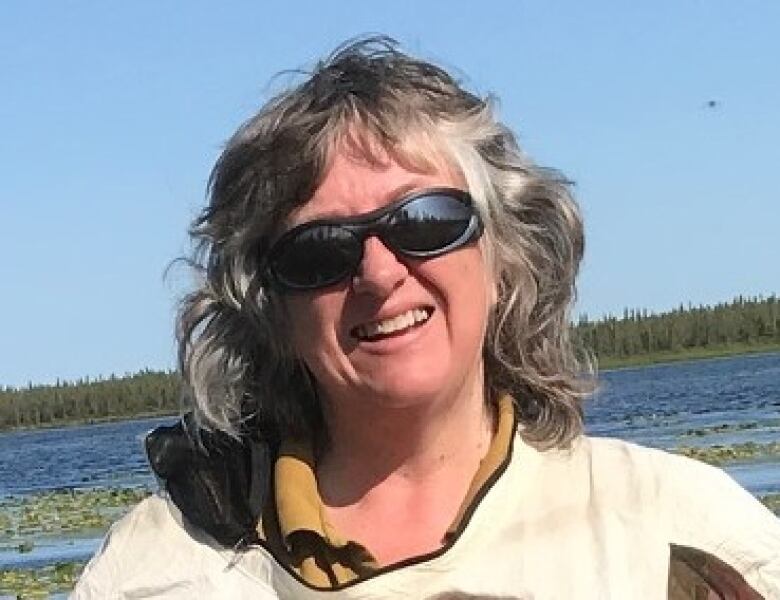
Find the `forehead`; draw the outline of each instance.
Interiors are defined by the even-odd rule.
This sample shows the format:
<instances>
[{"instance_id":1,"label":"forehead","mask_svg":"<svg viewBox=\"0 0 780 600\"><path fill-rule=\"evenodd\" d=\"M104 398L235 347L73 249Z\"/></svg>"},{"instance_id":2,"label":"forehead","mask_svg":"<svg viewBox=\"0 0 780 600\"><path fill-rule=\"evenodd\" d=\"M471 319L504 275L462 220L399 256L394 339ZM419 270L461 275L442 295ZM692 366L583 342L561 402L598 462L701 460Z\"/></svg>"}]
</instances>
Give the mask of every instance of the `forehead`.
<instances>
[{"instance_id":1,"label":"forehead","mask_svg":"<svg viewBox=\"0 0 780 600\"><path fill-rule=\"evenodd\" d=\"M290 227L316 219L327 218L350 217L367 213L382 207L412 191L432 187L453 187L465 189L464 177L440 155L426 157L425 165L415 163L413 156L406 160L399 152L398 156L381 148L371 148L370 155L342 144L331 153L325 173L311 199L292 213L287 221Z\"/></svg>"}]
</instances>

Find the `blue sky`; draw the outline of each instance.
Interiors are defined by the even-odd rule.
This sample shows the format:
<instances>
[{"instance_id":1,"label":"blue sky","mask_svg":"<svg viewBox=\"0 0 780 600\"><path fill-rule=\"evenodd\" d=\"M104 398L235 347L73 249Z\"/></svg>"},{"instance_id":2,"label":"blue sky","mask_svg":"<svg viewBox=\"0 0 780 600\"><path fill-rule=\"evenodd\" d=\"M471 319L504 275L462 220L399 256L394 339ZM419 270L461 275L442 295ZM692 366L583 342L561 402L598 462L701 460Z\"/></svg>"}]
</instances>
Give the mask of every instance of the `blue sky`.
<instances>
[{"instance_id":1,"label":"blue sky","mask_svg":"<svg viewBox=\"0 0 780 600\"><path fill-rule=\"evenodd\" d=\"M685 303L716 303L738 295L780 292L780 207L776 173L780 158L780 3L767 1L545 2L438 1L253 2L31 2L9 0L0 7L0 146L2 223L0 385L17 385L174 366L173 318L176 298L189 283L181 270L165 281L162 274L169 261L188 252L187 225L203 202L206 178L221 146L232 131L286 81L277 72L310 64L349 36L379 31L397 38L406 49L455 70L476 92L498 95L503 119L518 132L522 144L539 163L560 169L573 180L586 220L587 248L577 309L594 317L630 306L660 311Z\"/></svg>"}]
</instances>

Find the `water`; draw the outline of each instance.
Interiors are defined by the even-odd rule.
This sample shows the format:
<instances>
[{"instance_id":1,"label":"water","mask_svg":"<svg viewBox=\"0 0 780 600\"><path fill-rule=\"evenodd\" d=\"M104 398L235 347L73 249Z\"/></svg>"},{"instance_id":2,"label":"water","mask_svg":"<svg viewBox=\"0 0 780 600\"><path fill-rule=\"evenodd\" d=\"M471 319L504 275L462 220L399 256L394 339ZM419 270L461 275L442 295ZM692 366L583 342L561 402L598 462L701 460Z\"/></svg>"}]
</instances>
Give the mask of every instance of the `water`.
<instances>
[{"instance_id":1,"label":"water","mask_svg":"<svg viewBox=\"0 0 780 600\"><path fill-rule=\"evenodd\" d=\"M51 429L0 433L0 499L60 488L139 487L154 489L156 483L145 459L143 441L146 434L158 425L175 423L176 418L169 417ZM17 550L18 539L0 545L0 569L30 568L43 566L60 561L80 561L88 559L97 549L102 537L101 532L85 532L74 536L38 536L31 551L22 553Z\"/></svg>"},{"instance_id":2,"label":"water","mask_svg":"<svg viewBox=\"0 0 780 600\"><path fill-rule=\"evenodd\" d=\"M6 549L0 548L0 569L14 569L43 567L58 562L85 561L95 553L103 536L97 536L93 535L88 537L64 538L48 538L44 537L36 540L34 547L30 552L21 553L13 548Z\"/></svg>"},{"instance_id":3,"label":"water","mask_svg":"<svg viewBox=\"0 0 780 600\"><path fill-rule=\"evenodd\" d=\"M153 486L153 477L147 466L143 450L143 439L148 432L159 425L175 422L175 418L170 417L40 430L34 430L4 433L0 434L0 499L12 495L23 495L31 492L62 488L129 487Z\"/></svg>"},{"instance_id":4,"label":"water","mask_svg":"<svg viewBox=\"0 0 780 600\"><path fill-rule=\"evenodd\" d=\"M763 443L780 441L780 353L618 370L602 373L602 388L586 405L586 428L591 435L617 437L652 446L670 449L680 446L730 444L752 441ZM170 417L55 429L0 434L0 498L56 488L155 486L154 479L146 464L143 451L143 437L157 425L173 423L175 419ZM59 560L81 560L91 555L100 543L96 537L79 539L50 539L37 543L32 552L26 554L0 549L0 568L40 565ZM780 491L780 459L731 464L726 470L755 495ZM704 429L704 435L689 435L692 429ZM722 425L722 431L711 430Z\"/></svg>"},{"instance_id":5,"label":"water","mask_svg":"<svg viewBox=\"0 0 780 600\"><path fill-rule=\"evenodd\" d=\"M762 444L780 441L780 353L765 354L660 365L603 372L601 389L586 405L586 428L591 435L617 437L645 445L667 449L688 446L730 445L751 442ZM775 457L728 465L724 468L742 485L756 495L780 492L780 459Z\"/></svg>"},{"instance_id":6,"label":"water","mask_svg":"<svg viewBox=\"0 0 780 600\"><path fill-rule=\"evenodd\" d=\"M679 445L681 437L685 437L685 445L733 444L751 440L763 443L780 439L780 353L660 365L602 372L602 388L586 406L588 430L591 434L619 437L648 445L667 448ZM682 435L692 429L708 428L725 424L735 426L721 433L698 438Z\"/></svg>"}]
</instances>

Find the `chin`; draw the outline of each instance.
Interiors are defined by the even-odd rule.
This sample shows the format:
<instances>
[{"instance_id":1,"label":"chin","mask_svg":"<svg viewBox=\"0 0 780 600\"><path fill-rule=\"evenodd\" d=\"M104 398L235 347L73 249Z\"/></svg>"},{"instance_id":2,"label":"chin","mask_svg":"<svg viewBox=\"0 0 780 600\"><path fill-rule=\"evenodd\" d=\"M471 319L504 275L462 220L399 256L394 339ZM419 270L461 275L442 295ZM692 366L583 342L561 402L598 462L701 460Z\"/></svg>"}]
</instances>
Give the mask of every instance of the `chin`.
<instances>
[{"instance_id":1,"label":"chin","mask_svg":"<svg viewBox=\"0 0 780 600\"><path fill-rule=\"evenodd\" d=\"M429 377L409 375L405 375L402 380L395 380L387 382L382 382L383 385L377 389L378 395L384 398L391 403L401 405L406 405L415 404L426 401L441 393L443 385L436 385Z\"/></svg>"},{"instance_id":2,"label":"chin","mask_svg":"<svg viewBox=\"0 0 780 600\"><path fill-rule=\"evenodd\" d=\"M371 396L374 402L388 408L407 408L451 400L458 395L466 386L473 387L469 381L462 378L466 368L456 370L442 369L441 361L436 361L440 364L427 366L418 363L395 368L389 367L364 379L368 389L367 394Z\"/></svg>"}]
</instances>

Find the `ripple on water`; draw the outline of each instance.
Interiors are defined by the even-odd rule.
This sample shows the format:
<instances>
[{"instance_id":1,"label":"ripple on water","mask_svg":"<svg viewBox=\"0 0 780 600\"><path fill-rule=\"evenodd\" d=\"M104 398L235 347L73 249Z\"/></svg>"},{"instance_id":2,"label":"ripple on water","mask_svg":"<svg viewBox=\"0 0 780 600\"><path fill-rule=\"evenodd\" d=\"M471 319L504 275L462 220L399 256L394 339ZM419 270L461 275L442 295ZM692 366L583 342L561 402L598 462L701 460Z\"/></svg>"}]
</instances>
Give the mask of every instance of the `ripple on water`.
<instances>
[{"instance_id":1,"label":"ripple on water","mask_svg":"<svg viewBox=\"0 0 780 600\"><path fill-rule=\"evenodd\" d=\"M723 359L678 363L606 372L601 375L602 389L585 405L587 430L590 434L614 437L669 450L684 446L702 447L719 445L730 446L751 442L764 445L780 441L780 352ZM764 460L726 467L737 480L755 495L777 490L780 485L780 468L777 461Z\"/></svg>"},{"instance_id":2,"label":"ripple on water","mask_svg":"<svg viewBox=\"0 0 780 600\"><path fill-rule=\"evenodd\" d=\"M22 553L15 548L10 549L0 548L0 570L7 569L34 568L44 566L58 562L84 561L89 559L99 547L102 537L76 538L44 539L36 540L31 551Z\"/></svg>"},{"instance_id":3,"label":"ripple on water","mask_svg":"<svg viewBox=\"0 0 780 600\"><path fill-rule=\"evenodd\" d=\"M143 449L143 437L148 431L161 424L169 424L175 420L171 417L42 430L8 432L0 434L0 455L3 459L0 463L0 498L11 495L27 494L36 491L61 488L154 486L154 479L147 465Z\"/></svg>"},{"instance_id":4,"label":"ripple on water","mask_svg":"<svg viewBox=\"0 0 780 600\"><path fill-rule=\"evenodd\" d=\"M780 493L780 462L752 462L726 465L722 468L728 473L741 485L753 493L759 496L776 493Z\"/></svg>"}]
</instances>

